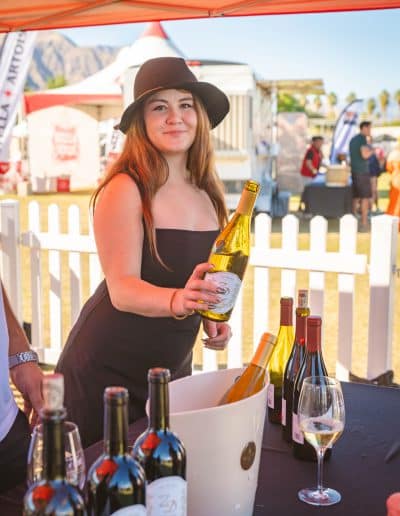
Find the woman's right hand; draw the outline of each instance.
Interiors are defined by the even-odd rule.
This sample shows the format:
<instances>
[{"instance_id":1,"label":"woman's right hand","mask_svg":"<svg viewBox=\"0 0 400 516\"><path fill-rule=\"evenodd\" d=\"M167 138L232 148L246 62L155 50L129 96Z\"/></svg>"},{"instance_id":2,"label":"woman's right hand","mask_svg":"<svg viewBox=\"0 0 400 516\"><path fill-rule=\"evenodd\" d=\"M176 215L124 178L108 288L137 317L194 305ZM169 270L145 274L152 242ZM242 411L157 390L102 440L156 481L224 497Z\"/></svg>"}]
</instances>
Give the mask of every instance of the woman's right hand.
<instances>
[{"instance_id":1,"label":"woman's right hand","mask_svg":"<svg viewBox=\"0 0 400 516\"><path fill-rule=\"evenodd\" d=\"M189 315L195 310L207 310L210 305L214 305L220 301L217 291L218 286L213 282L203 279L205 274L213 269L213 265L206 262L196 266L186 284L184 288L178 290L175 294L171 308L175 315Z\"/></svg>"}]
</instances>

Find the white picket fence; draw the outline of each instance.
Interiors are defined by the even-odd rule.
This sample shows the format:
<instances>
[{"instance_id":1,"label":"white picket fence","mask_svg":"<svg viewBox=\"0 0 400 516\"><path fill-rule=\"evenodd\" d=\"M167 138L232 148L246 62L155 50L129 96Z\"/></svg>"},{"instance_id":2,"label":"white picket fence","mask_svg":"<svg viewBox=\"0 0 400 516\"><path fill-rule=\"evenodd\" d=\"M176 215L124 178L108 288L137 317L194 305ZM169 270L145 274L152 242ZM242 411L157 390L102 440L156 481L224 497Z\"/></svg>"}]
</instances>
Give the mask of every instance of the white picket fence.
<instances>
[{"instance_id":1,"label":"white picket fence","mask_svg":"<svg viewBox=\"0 0 400 516\"><path fill-rule=\"evenodd\" d=\"M308 250L298 250L299 220L291 214L282 219L282 248L271 248L271 218L261 213L255 220L255 244L252 250L250 264L254 269L254 296L253 331L255 348L269 318L269 306L270 268L281 269L281 295L296 297L297 271L309 271L309 283L311 312L316 315L323 315L325 291L325 273L338 273L338 325L337 334L338 350L336 372L338 378L346 380L351 369L354 317L355 275L369 274L369 297L368 342L367 376L371 378L389 369L391 364L398 223L396 218L384 215L372 219L370 255L356 254L357 220L351 215L345 215L340 221L340 241L338 253L327 251L327 221L318 215L310 221L310 246ZM21 248L28 247L30 254L32 345L44 362L55 363L63 346L62 329L62 309L69 308L71 324L75 321L83 304L81 254L89 254L89 289L91 294L102 278L101 271L92 234L81 235L79 206L71 205L68 211L68 233L60 233L60 209L54 204L48 207L48 232L40 231L40 205L33 201L29 204L29 231L22 233L20 229L18 200L0 201L0 265L2 278L17 316L22 321ZM227 367L238 367L242 365L243 292L240 292L231 320L233 336L228 349ZM62 298L61 277L61 252L68 252L69 299ZM44 315L42 308L44 295L48 296L50 328L50 341L44 345L43 334ZM204 348L202 366L204 371L218 368L216 353ZM48 251L49 292L43 293L42 281L42 251Z\"/></svg>"}]
</instances>

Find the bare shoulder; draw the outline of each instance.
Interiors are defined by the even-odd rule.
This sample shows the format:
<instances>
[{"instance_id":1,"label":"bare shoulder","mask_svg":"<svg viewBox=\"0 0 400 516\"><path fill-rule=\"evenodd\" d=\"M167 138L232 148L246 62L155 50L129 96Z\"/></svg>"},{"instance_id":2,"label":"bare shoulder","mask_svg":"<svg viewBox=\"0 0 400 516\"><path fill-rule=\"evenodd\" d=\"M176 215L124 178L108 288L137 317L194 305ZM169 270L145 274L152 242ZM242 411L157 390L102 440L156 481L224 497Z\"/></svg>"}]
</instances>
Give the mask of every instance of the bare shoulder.
<instances>
[{"instance_id":1,"label":"bare shoulder","mask_svg":"<svg viewBox=\"0 0 400 516\"><path fill-rule=\"evenodd\" d=\"M141 204L141 199L138 187L133 179L125 173L119 173L110 180L100 193L98 199L98 205L107 204L111 201L113 205L117 201L123 203L126 201L130 204L135 203Z\"/></svg>"}]
</instances>

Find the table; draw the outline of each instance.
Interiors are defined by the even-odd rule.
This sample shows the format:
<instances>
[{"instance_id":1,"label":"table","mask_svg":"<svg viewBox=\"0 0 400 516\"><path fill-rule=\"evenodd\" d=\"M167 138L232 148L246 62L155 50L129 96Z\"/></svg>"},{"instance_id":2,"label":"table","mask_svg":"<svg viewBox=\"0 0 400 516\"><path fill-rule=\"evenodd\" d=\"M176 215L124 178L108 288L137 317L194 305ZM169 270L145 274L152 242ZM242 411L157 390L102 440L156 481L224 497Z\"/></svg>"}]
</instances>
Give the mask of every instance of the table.
<instances>
[{"instance_id":1,"label":"table","mask_svg":"<svg viewBox=\"0 0 400 516\"><path fill-rule=\"evenodd\" d=\"M392 493L400 490L400 453L386 464L385 457L393 443L400 440L400 418L397 411L400 406L400 389L352 383L342 383L346 409L346 421L344 433L333 448L331 458L324 466L323 484L339 491L343 500L337 505L325 508L311 507L297 500L297 492L302 488L316 485L317 468L316 463L301 462L292 456L290 447L281 438L281 428L266 422L265 428L254 516L280 515L287 516L308 516L314 514L328 516L386 516L385 500Z\"/></svg>"},{"instance_id":2,"label":"table","mask_svg":"<svg viewBox=\"0 0 400 516\"><path fill-rule=\"evenodd\" d=\"M314 183L314 182L305 186L302 196L302 200L305 205L305 212L310 213L313 215L321 215L327 218L338 218L347 213L352 213L352 187L349 185L341 187L339 186L327 186L323 183L318 182Z\"/></svg>"},{"instance_id":3,"label":"table","mask_svg":"<svg viewBox=\"0 0 400 516\"><path fill-rule=\"evenodd\" d=\"M400 490L400 453L390 461L385 463L385 457L394 442L400 440L400 420L397 409L400 405L400 389L359 384L342 383L346 408L346 422L344 434L334 446L331 458L324 466L324 484L338 490L342 495L342 501L338 505L325 508L311 507L297 500L297 491L304 487L314 486L316 482L316 464L296 460L292 455L290 446L281 439L281 428L266 421L264 434L259 476L255 502L254 516L280 515L285 516L307 516L314 514L329 516L386 516L385 499L392 493ZM21 501L25 490L25 486L19 486L8 493L0 496L0 514L7 516L16 516L21 514ZM144 418L129 427L129 441L132 442L145 429L147 422ZM102 443L97 443L84 451L88 467L102 451Z\"/></svg>"}]
</instances>

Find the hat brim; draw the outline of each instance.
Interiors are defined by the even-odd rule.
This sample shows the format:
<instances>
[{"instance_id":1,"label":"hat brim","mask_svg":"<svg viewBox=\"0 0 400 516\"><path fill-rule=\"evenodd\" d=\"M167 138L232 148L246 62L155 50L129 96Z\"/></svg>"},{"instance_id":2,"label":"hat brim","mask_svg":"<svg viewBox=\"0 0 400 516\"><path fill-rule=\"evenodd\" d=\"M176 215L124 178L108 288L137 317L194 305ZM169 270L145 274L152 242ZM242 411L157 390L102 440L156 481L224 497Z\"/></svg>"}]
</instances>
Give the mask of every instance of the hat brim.
<instances>
[{"instance_id":1,"label":"hat brim","mask_svg":"<svg viewBox=\"0 0 400 516\"><path fill-rule=\"evenodd\" d=\"M218 88L210 83L204 82L192 82L188 83L181 83L164 87L157 88L147 92L130 104L124 111L121 117L120 123L113 127L119 130L125 134L128 130L135 112L140 105L150 96L156 92L165 89L182 89L192 92L200 98L206 110L210 122L211 128L215 128L225 117L229 111L230 107L228 97Z\"/></svg>"}]
</instances>

